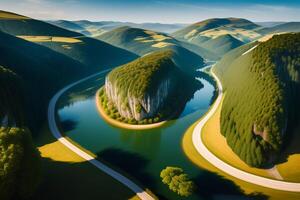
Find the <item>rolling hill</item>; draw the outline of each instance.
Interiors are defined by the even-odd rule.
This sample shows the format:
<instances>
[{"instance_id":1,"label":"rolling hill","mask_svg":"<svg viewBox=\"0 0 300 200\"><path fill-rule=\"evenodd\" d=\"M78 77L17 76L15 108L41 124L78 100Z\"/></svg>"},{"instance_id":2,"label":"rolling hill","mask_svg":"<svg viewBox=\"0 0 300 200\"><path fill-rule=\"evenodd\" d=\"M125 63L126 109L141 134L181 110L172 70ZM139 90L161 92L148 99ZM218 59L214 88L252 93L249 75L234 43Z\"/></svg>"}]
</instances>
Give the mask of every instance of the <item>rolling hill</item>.
<instances>
[{"instance_id":1,"label":"rolling hill","mask_svg":"<svg viewBox=\"0 0 300 200\"><path fill-rule=\"evenodd\" d=\"M224 53L245 43L248 43L262 36L256 31L260 26L252 22L245 19L235 18L213 18L196 23L189 26L173 33L172 36L179 40L194 44L204 48L209 51L216 53L220 57L222 57ZM222 46L220 50L215 47L220 47L218 46Z\"/></svg>"},{"instance_id":2,"label":"rolling hill","mask_svg":"<svg viewBox=\"0 0 300 200\"><path fill-rule=\"evenodd\" d=\"M256 45L253 50L245 54L245 50L250 48L249 45L238 48L226 54L215 68L216 73L221 79L225 93L221 114L221 132L226 138L228 144L239 157L250 166L259 167L264 167L276 163L279 155L283 147L289 137L289 132L297 125L296 120L299 119L299 107L300 81L299 77L300 55L300 34L287 34L275 35L270 39L265 42L257 43L251 43L251 46Z\"/></svg>"},{"instance_id":3,"label":"rolling hill","mask_svg":"<svg viewBox=\"0 0 300 200\"><path fill-rule=\"evenodd\" d=\"M86 20L72 21L60 20L56 20L58 21L47 21L50 23L61 27L70 30L79 32L88 36L96 36L101 34L107 31L113 30L113 29L125 26L129 26L134 28L138 28L150 30L159 32L170 33L178 30L187 25L185 24L174 24L152 23L135 23L129 22L107 21L102 21L94 22Z\"/></svg>"},{"instance_id":4,"label":"rolling hill","mask_svg":"<svg viewBox=\"0 0 300 200\"><path fill-rule=\"evenodd\" d=\"M47 102L51 96L56 91L67 83L96 72L126 63L138 57L137 55L92 38L85 37L78 33L63 29L50 24L12 13L1 11L1 15L0 24L5 24L4 28L0 27L9 32L10 34L0 31L0 47L1 51L0 60L1 65L17 74L24 82L24 86L26 95L25 102L28 123L32 132L35 132L44 119L46 110ZM31 106L33 101L35 106ZM14 36L14 34L23 34L19 35Z\"/></svg>"},{"instance_id":5,"label":"rolling hill","mask_svg":"<svg viewBox=\"0 0 300 200\"><path fill-rule=\"evenodd\" d=\"M78 32L84 35L90 36L91 34L90 32L80 25L74 22L65 20L59 20L55 21L46 21L49 23L62 28L65 29L72 31Z\"/></svg>"},{"instance_id":6,"label":"rolling hill","mask_svg":"<svg viewBox=\"0 0 300 200\"><path fill-rule=\"evenodd\" d=\"M178 64L182 67L188 68L192 68L201 67L203 64L203 60L201 54L202 49L196 47L193 51L188 50L188 49L183 47L180 42L166 34L142 29L127 27L121 27L105 33L97 37L99 39L121 48L122 48L142 56L154 51L170 49L176 53L177 57ZM197 54L193 52L199 53Z\"/></svg>"},{"instance_id":7,"label":"rolling hill","mask_svg":"<svg viewBox=\"0 0 300 200\"><path fill-rule=\"evenodd\" d=\"M286 23L281 24L268 28L266 28L259 30L260 33L265 34L277 33L284 32L300 32L300 22L288 22Z\"/></svg>"},{"instance_id":8,"label":"rolling hill","mask_svg":"<svg viewBox=\"0 0 300 200\"><path fill-rule=\"evenodd\" d=\"M0 31L13 35L28 35L37 36L41 35L50 36L59 36L72 37L81 36L82 34L75 32L74 32L58 27L45 22L29 18L25 16L22 16L17 14L4 11L0 11Z\"/></svg>"},{"instance_id":9,"label":"rolling hill","mask_svg":"<svg viewBox=\"0 0 300 200\"><path fill-rule=\"evenodd\" d=\"M223 55L229 51L244 44L244 43L239 40L228 34L224 35L222 35L214 39L203 42L201 46L207 49L213 50L214 48L214 52L218 54L219 55Z\"/></svg>"}]
</instances>

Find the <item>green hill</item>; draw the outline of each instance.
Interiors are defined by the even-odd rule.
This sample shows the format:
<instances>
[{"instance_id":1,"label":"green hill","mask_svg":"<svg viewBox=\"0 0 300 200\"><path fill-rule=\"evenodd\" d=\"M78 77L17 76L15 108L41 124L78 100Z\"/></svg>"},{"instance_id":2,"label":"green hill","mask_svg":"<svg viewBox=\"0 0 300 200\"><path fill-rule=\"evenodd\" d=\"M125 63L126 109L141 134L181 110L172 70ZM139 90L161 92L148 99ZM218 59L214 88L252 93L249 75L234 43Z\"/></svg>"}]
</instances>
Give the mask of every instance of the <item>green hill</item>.
<instances>
[{"instance_id":1,"label":"green hill","mask_svg":"<svg viewBox=\"0 0 300 200\"><path fill-rule=\"evenodd\" d=\"M205 48L215 52L216 54L221 56L228 52L229 51L238 47L244 44L244 43L239 40L228 34L224 35L222 35L213 40L209 40L203 43L202 44L201 46Z\"/></svg>"},{"instance_id":2,"label":"green hill","mask_svg":"<svg viewBox=\"0 0 300 200\"><path fill-rule=\"evenodd\" d=\"M195 69L201 67L203 64L203 60L201 56L200 57L201 52L195 53L183 47L180 42L166 34L142 29L127 27L121 27L105 33L97 37L99 39L109 43L137 54L142 56L154 51L172 49L176 54L176 60L180 62L177 63L182 69L185 68L187 72L190 69ZM201 51L200 47L198 50Z\"/></svg>"},{"instance_id":3,"label":"green hill","mask_svg":"<svg viewBox=\"0 0 300 200\"><path fill-rule=\"evenodd\" d=\"M58 20L56 21L48 21L48 23L49 23L62 28L65 29L72 31L78 32L85 35L91 35L91 33L83 27L76 23L71 21L63 20Z\"/></svg>"},{"instance_id":4,"label":"green hill","mask_svg":"<svg viewBox=\"0 0 300 200\"><path fill-rule=\"evenodd\" d=\"M157 122L161 120L169 119L179 114L188 100L193 96L193 92L198 85L196 84L194 78L187 75L181 71L173 61L173 56L174 52L170 50L165 50L152 53L112 70L107 76L105 82L105 89L100 93L101 97L101 102L109 115L114 118L129 123L148 123ZM186 83L183 86L182 82Z\"/></svg>"},{"instance_id":5,"label":"green hill","mask_svg":"<svg viewBox=\"0 0 300 200\"><path fill-rule=\"evenodd\" d=\"M221 57L230 50L235 48L241 45L255 40L261 37L261 34L256 31L260 28L260 26L250 21L244 19L236 18L215 18L202 21L191 25L176 32L171 35L179 40L199 46L208 51L215 53L217 57Z\"/></svg>"},{"instance_id":6,"label":"green hill","mask_svg":"<svg viewBox=\"0 0 300 200\"><path fill-rule=\"evenodd\" d=\"M13 35L30 35L37 36L41 35L50 36L61 36L70 37L81 36L82 34L75 32L70 31L53 25L45 22L33 19L13 13L8 12L0 10L0 31Z\"/></svg>"},{"instance_id":7,"label":"green hill","mask_svg":"<svg viewBox=\"0 0 300 200\"><path fill-rule=\"evenodd\" d=\"M46 104L51 95L61 87L72 80L75 80L88 74L90 70L86 67L78 62L47 48L15 37L2 32L0 32L0 48L1 52L0 57L0 65L4 66L17 74L22 79L28 99L26 99L27 107L29 110L30 115L28 118L30 124L34 126L35 122L39 122L46 110ZM32 101L35 104L32 106Z\"/></svg>"},{"instance_id":8,"label":"green hill","mask_svg":"<svg viewBox=\"0 0 300 200\"><path fill-rule=\"evenodd\" d=\"M5 28L11 30L15 28L34 35L20 36L16 37L0 31L0 47L1 51L0 60L0 64L13 71L23 80L26 93L26 104L25 108L30 110L27 117L30 129L35 133L39 125L45 118L47 103L49 99L55 92L66 84L93 73L119 65L126 63L138 57L138 56L124 50L92 38L83 37L77 38L66 36L64 35L78 35L78 33L73 32L36 20L32 23L23 21L25 17L13 13L1 12L1 17L6 19L5 24ZM21 30L14 26L18 20L22 23ZM50 27L50 29L43 29L46 27ZM52 32L47 33L51 28ZM34 106L31 105L34 101Z\"/></svg>"},{"instance_id":9,"label":"green hill","mask_svg":"<svg viewBox=\"0 0 300 200\"><path fill-rule=\"evenodd\" d=\"M176 38L186 39L191 32L198 33L200 33L208 30L211 29L222 27L240 28L250 30L256 29L260 26L248 20L239 18L211 18L213 19L208 19L191 25L184 28L173 33L172 35Z\"/></svg>"},{"instance_id":10,"label":"green hill","mask_svg":"<svg viewBox=\"0 0 300 200\"><path fill-rule=\"evenodd\" d=\"M278 156L281 151L290 131L295 125L295 120L299 118L299 108L300 80L299 76L300 56L300 34L283 34L281 35L276 35L271 39L258 45L255 49L246 54L238 56L239 52L232 53L228 56L224 56L223 61L216 65L215 69L223 84L225 91L225 95L221 113L221 132L226 138L228 144L236 154L250 166L263 167L269 164L275 163ZM235 59L230 62L226 61L224 66L224 60L230 58Z\"/></svg>"},{"instance_id":11,"label":"green hill","mask_svg":"<svg viewBox=\"0 0 300 200\"><path fill-rule=\"evenodd\" d=\"M136 23L128 22L108 21L95 21L97 22L85 20L73 21L59 20L57 21L50 21L50 23L56 24L66 29L74 30L72 26L70 26L67 22L78 25L88 31L94 36L96 36L98 32L99 35L104 32L107 31L113 30L113 29L125 26L129 26L135 28L145 29L159 32L170 33L182 28L186 25L184 24L173 24L153 23ZM60 21L63 21L67 23L60 23Z\"/></svg>"},{"instance_id":12,"label":"green hill","mask_svg":"<svg viewBox=\"0 0 300 200\"><path fill-rule=\"evenodd\" d=\"M90 68L101 70L114 67L128 62L138 57L138 55L125 50L121 48L116 47L102 41L93 38L87 37L79 37L77 42L72 43L68 42L68 38L64 41L54 42L56 41L38 41L34 43L36 43L49 48L73 59Z\"/></svg>"}]
</instances>

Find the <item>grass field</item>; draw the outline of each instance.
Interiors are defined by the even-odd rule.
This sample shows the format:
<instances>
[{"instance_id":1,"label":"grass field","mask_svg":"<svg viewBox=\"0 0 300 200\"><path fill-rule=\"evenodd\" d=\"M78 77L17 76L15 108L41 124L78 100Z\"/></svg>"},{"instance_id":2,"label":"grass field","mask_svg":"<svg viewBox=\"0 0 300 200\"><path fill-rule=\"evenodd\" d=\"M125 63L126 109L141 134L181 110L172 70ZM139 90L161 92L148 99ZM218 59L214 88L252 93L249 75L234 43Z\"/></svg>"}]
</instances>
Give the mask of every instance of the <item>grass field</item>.
<instances>
[{"instance_id":1,"label":"grass field","mask_svg":"<svg viewBox=\"0 0 300 200\"><path fill-rule=\"evenodd\" d=\"M0 20L2 19L9 20L9 19L13 20L18 19L18 20L25 19L29 19L29 18L25 16L17 15L18 14L2 11L0 11Z\"/></svg>"},{"instance_id":2,"label":"grass field","mask_svg":"<svg viewBox=\"0 0 300 200\"><path fill-rule=\"evenodd\" d=\"M217 110L214 114L203 127L203 131L202 138L204 143L208 149L212 152L219 158L229 164L237 168L247 172L265 177L275 179L271 174L269 174L267 170L255 168L250 167L241 160L231 149L227 144L226 139L220 132L220 118L222 103L221 103Z\"/></svg>"},{"instance_id":3,"label":"grass field","mask_svg":"<svg viewBox=\"0 0 300 200\"><path fill-rule=\"evenodd\" d=\"M191 127L189 127L184 135L182 142L182 146L185 153L190 160L196 165L202 169L208 170L212 173L217 175L220 179L224 180L221 182L228 182L232 184L232 187L236 187L238 189L244 194L249 197L255 199L284 200L282 199L289 200L300 200L300 193L287 192L270 189L259 186L240 180L225 173L215 167L205 160L197 151L194 147L192 141L192 133L194 128L199 121L195 122ZM245 197L235 198L233 197L228 199L245 199ZM221 195L216 193L213 199L217 199L217 197ZM224 186L215 184L215 188Z\"/></svg>"},{"instance_id":4,"label":"grass field","mask_svg":"<svg viewBox=\"0 0 300 200\"><path fill-rule=\"evenodd\" d=\"M24 36L20 35L16 37L18 37L26 40L32 42L51 42L68 43L78 43L83 42L79 39L70 37L66 37L50 36Z\"/></svg>"},{"instance_id":5,"label":"grass field","mask_svg":"<svg viewBox=\"0 0 300 200\"><path fill-rule=\"evenodd\" d=\"M54 199L58 200L69 199L75 200L90 199L113 199L117 200L128 199L139 199L132 191L89 163L85 161L55 139L50 132L47 126L45 126L40 135L35 141L42 156L42 164L43 168L42 181L38 190L33 199L53 200Z\"/></svg>"},{"instance_id":6,"label":"grass field","mask_svg":"<svg viewBox=\"0 0 300 200\"><path fill-rule=\"evenodd\" d=\"M287 148L283 153L283 157L287 157L287 161L277 165L277 168L280 173L284 178L285 180L295 182L300 182L300 145L299 147L300 139L300 125L298 125L298 126L293 133L293 137L290 144L289 144Z\"/></svg>"}]
</instances>

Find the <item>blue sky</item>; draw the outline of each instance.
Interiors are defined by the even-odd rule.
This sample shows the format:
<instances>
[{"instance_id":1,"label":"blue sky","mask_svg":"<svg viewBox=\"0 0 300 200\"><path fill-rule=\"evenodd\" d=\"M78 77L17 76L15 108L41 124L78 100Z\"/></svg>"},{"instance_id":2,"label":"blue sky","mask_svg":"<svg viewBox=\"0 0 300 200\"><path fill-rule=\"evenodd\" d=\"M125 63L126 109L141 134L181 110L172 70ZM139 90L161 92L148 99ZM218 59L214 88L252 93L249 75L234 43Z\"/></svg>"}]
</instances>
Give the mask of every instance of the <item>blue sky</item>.
<instances>
[{"instance_id":1,"label":"blue sky","mask_svg":"<svg viewBox=\"0 0 300 200\"><path fill-rule=\"evenodd\" d=\"M208 18L221 17L240 17L249 19L253 21L300 21L300 0L286 0L282 1L272 0L250 0L246 1L212 0L108 0L86 0L82 1L78 0L0 0L0 9L16 12L21 14L40 19L62 19L73 20L86 19L94 21L111 20L117 21L146 22L179 23L191 23L203 20Z\"/></svg>"}]
</instances>

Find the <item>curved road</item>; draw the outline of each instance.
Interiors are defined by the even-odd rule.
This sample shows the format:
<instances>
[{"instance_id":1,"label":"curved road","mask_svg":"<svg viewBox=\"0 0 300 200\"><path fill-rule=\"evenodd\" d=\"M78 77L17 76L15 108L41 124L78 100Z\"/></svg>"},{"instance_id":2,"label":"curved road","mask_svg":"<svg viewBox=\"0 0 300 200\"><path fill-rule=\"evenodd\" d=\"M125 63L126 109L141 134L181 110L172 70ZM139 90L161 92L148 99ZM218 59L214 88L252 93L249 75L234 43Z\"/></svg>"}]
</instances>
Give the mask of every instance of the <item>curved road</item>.
<instances>
[{"instance_id":1,"label":"curved road","mask_svg":"<svg viewBox=\"0 0 300 200\"><path fill-rule=\"evenodd\" d=\"M58 140L72 151L95 166L121 183L127 187L135 193L140 199L145 200L153 200L155 199L151 196L143 189L130 180L124 176L105 165L73 144L61 135L61 134L56 124L55 115L55 109L56 103L60 96L69 89L77 84L78 84L98 75L102 74L110 70L111 69L108 69L92 75L75 82L65 87L55 94L50 101L48 109L48 121L49 127L51 131L54 136Z\"/></svg>"},{"instance_id":2,"label":"curved road","mask_svg":"<svg viewBox=\"0 0 300 200\"><path fill-rule=\"evenodd\" d=\"M194 146L200 155L204 158L210 163L219 169L232 176L247 182L251 183L265 187L278 190L294 192L300 192L300 183L295 183L276 180L271 179L262 177L243 171L232 166L228 164L220 159L207 149L202 140L201 133L202 135L202 129L205 124L209 119L215 112L221 102L223 95L223 89L221 83L219 79L211 69L211 72L213 76L217 83L219 90L219 95L209 112L205 116L195 127L192 134L192 141ZM250 49L253 50L254 48Z\"/></svg>"}]
</instances>

